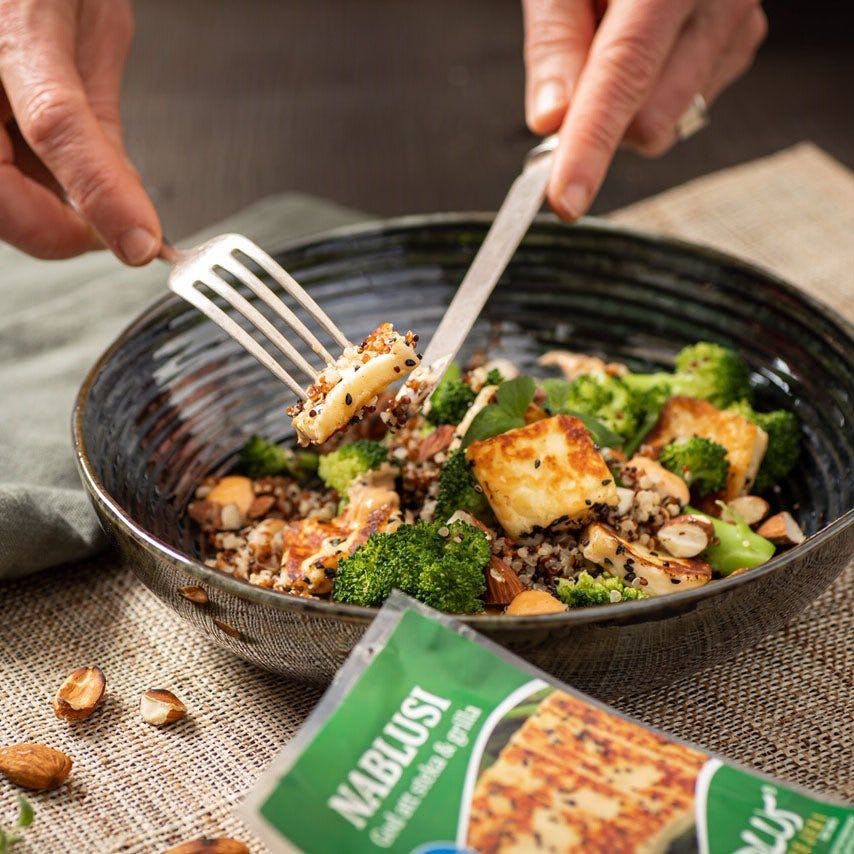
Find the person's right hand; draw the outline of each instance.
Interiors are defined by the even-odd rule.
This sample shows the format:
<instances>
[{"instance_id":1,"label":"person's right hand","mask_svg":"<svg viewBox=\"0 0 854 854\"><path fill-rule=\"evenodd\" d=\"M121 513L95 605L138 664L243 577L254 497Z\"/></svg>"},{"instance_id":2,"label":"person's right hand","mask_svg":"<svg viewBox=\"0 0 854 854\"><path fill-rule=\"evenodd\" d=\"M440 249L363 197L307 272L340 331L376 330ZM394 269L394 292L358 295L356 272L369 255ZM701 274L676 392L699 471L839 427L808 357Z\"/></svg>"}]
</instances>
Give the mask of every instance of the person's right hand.
<instances>
[{"instance_id":1,"label":"person's right hand","mask_svg":"<svg viewBox=\"0 0 854 854\"><path fill-rule=\"evenodd\" d=\"M106 245L126 264L145 264L157 255L162 239L158 216L125 152L122 141L119 98L123 68L132 37L133 21L129 0L0 0L0 238L35 256L48 259L69 257Z\"/></svg>"}]
</instances>

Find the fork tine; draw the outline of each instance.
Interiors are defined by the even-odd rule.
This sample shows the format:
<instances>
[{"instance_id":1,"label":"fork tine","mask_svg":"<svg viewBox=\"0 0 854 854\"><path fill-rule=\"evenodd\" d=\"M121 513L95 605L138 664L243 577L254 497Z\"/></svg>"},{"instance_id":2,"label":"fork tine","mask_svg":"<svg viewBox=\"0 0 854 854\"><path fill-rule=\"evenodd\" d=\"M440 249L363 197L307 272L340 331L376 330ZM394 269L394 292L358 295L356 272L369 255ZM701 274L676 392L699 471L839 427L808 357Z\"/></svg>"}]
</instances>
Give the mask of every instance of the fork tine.
<instances>
[{"instance_id":1,"label":"fork tine","mask_svg":"<svg viewBox=\"0 0 854 854\"><path fill-rule=\"evenodd\" d=\"M253 260L260 266L285 290L323 327L342 348L346 348L351 344L326 314L307 292L269 255L245 237L236 234L230 236L233 242L233 247Z\"/></svg>"},{"instance_id":2,"label":"fork tine","mask_svg":"<svg viewBox=\"0 0 854 854\"><path fill-rule=\"evenodd\" d=\"M227 264L224 259L218 265L234 276L253 291L257 296L297 332L327 364L331 364L334 360L318 339L314 335L286 304L249 269L229 252Z\"/></svg>"},{"instance_id":3,"label":"fork tine","mask_svg":"<svg viewBox=\"0 0 854 854\"><path fill-rule=\"evenodd\" d=\"M313 380L317 378L318 372L270 322L261 312L240 294L237 290L218 275L214 270L210 269L207 273L200 276L200 280L224 299L245 317L297 366L307 374Z\"/></svg>"},{"instance_id":4,"label":"fork tine","mask_svg":"<svg viewBox=\"0 0 854 854\"><path fill-rule=\"evenodd\" d=\"M198 290L193 281L173 281L170 276L169 288L182 298L193 305L221 328L295 393L301 399L307 399L306 393L300 385L256 340L212 301Z\"/></svg>"}]
</instances>

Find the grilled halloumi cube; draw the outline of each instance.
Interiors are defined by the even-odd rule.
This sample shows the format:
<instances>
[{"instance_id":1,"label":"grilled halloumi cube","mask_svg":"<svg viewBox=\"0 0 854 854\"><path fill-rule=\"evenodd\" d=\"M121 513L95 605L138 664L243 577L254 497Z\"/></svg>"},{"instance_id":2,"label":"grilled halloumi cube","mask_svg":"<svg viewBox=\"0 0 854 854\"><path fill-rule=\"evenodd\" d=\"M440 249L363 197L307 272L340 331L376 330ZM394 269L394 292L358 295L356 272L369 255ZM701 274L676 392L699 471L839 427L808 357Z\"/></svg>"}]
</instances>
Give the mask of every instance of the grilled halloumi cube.
<instances>
[{"instance_id":1,"label":"grilled halloumi cube","mask_svg":"<svg viewBox=\"0 0 854 854\"><path fill-rule=\"evenodd\" d=\"M536 528L544 528L560 519L582 524L604 506L613 507L619 503L613 478L602 456L597 452L586 428L580 420L571 416L559 415L547 418L470 445L466 452L475 476L501 525L510 536L517 537Z\"/></svg>"},{"instance_id":2,"label":"grilled halloumi cube","mask_svg":"<svg viewBox=\"0 0 854 854\"><path fill-rule=\"evenodd\" d=\"M686 397L677 396L670 399L664 407L657 423L645 441L657 452L675 439L688 438L695 436L709 439L725 447L730 466L723 496L726 501L747 494L752 486L768 445L768 436L763 430L737 413L718 409L707 401Z\"/></svg>"},{"instance_id":3,"label":"grilled halloumi cube","mask_svg":"<svg viewBox=\"0 0 854 854\"><path fill-rule=\"evenodd\" d=\"M395 331L390 322L379 325L359 346L348 347L335 363L324 369L313 384L307 389L307 399L288 409L300 445L321 444L336 432L361 417L363 408L371 405L380 393L393 383L410 373L418 363L419 358L415 349L418 337L409 332L404 335Z\"/></svg>"},{"instance_id":4,"label":"grilled halloumi cube","mask_svg":"<svg viewBox=\"0 0 854 854\"><path fill-rule=\"evenodd\" d=\"M678 591L703 586L711 580L712 571L709 564L696 558L678 558L665 554L655 553L637 543L631 543L619 536L612 528L600 523L589 525L582 537L582 554L588 560L602 567L611 574L630 583L636 577L641 580L642 589L651 596L664 595Z\"/></svg>"}]
</instances>

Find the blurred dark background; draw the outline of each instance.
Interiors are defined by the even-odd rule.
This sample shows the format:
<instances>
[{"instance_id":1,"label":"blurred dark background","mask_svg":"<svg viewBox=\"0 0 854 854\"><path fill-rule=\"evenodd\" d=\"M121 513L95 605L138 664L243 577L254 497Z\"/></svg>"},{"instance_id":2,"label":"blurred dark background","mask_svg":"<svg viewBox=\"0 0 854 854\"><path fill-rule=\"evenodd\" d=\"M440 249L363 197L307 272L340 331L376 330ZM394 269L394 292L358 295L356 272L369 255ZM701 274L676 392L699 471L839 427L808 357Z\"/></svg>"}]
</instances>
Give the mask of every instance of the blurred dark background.
<instances>
[{"instance_id":1,"label":"blurred dark background","mask_svg":"<svg viewBox=\"0 0 854 854\"><path fill-rule=\"evenodd\" d=\"M158 205L168 234L181 237L265 195L288 189L315 194L379 215L446 210L492 210L499 204L532 140L523 123L522 13L516 0L136 0L137 34L126 81L125 121L130 150ZM606 212L708 172L755 158L808 138L848 165L854 165L854 46L848 2L775 0L765 3L771 33L752 70L714 104L712 126L656 161L620 151L593 212Z\"/></svg>"}]
</instances>

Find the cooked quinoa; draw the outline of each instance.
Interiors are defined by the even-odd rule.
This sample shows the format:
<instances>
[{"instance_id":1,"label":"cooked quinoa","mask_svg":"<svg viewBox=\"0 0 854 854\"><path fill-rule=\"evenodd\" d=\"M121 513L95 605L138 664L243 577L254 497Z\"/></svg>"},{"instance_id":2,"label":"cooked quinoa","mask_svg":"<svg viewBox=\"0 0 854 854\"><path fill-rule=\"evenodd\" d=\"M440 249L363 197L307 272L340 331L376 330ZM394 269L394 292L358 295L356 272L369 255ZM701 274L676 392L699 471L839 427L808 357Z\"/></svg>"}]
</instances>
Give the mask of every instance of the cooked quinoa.
<instances>
[{"instance_id":1,"label":"cooked quinoa","mask_svg":"<svg viewBox=\"0 0 854 854\"><path fill-rule=\"evenodd\" d=\"M736 529L735 521L723 527L688 507L689 500L716 516L715 494L699 496L690 487L690 472L666 470L656 459L661 448L639 442L630 460L622 450L633 443L613 430L629 421L629 410L604 408L580 421L572 407L557 408L555 395L570 395L587 381L622 390L626 367L572 354L559 358L552 352L547 362L568 371L565 381L520 378L514 365L480 358L430 397L426 405L394 430L380 415L394 405L392 394L384 393L347 429L334 434L311 459L298 457L302 452L259 441L264 459L249 462L272 473L257 478L239 475L204 479L187 511L200 530L206 565L259 586L309 598L336 598L338 570L378 535L393 536L402 526L431 525L441 539L461 520L489 542L479 607L495 611L514 603L510 613L531 613L520 609L524 591L540 591L575 606L587 596L593 579L616 577L628 592L621 594L612 581L584 605L657 595L709 583L715 572L743 571L773 554L773 546L745 525L737 531L746 566L731 565L742 558L726 555L727 571L719 571L720 533ZM662 431L663 413L653 430L652 419L633 413L651 437ZM769 511L765 499L745 495L761 513L749 523L756 526ZM593 376L577 375L579 367L601 364L606 367ZM566 594L583 573L584 591ZM450 489L457 503L447 504ZM409 333L407 346L418 340ZM743 479L751 483L755 470Z\"/></svg>"}]
</instances>

